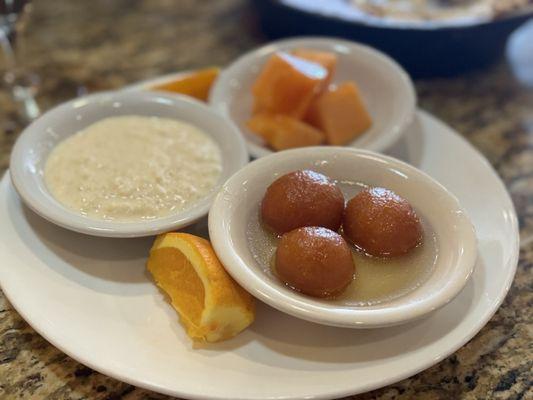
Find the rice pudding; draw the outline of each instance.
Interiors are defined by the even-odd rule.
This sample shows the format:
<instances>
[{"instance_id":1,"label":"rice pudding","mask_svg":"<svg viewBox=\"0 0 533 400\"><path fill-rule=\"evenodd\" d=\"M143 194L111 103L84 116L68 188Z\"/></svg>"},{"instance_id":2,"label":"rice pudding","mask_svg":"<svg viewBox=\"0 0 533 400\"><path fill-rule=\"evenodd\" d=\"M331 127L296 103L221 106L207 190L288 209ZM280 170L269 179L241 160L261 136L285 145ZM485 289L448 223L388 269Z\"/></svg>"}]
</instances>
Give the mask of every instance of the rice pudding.
<instances>
[{"instance_id":1,"label":"rice pudding","mask_svg":"<svg viewBox=\"0 0 533 400\"><path fill-rule=\"evenodd\" d=\"M220 149L213 139L199 128L184 122L172 119L131 115L106 118L93 124L64 140L53 149L46 162L44 176L47 187L53 196L65 206L90 218L128 222L147 220L169 216L185 210L209 194L219 179L222 168Z\"/></svg>"}]
</instances>

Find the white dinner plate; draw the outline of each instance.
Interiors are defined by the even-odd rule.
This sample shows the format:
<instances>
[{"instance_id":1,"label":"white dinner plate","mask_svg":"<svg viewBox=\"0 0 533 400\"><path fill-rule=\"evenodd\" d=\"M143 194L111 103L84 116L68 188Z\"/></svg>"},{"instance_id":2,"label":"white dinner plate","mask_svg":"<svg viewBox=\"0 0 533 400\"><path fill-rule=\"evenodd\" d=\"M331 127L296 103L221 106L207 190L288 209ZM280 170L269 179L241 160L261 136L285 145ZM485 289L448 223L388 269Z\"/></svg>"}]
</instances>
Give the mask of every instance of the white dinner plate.
<instances>
[{"instance_id":1,"label":"white dinner plate","mask_svg":"<svg viewBox=\"0 0 533 400\"><path fill-rule=\"evenodd\" d=\"M0 186L0 282L7 297L26 321L55 346L82 363L105 374L132 384L179 397L205 399L261 399L332 398L367 391L401 380L435 364L461 347L481 329L500 305L510 286L516 269L518 253L518 232L515 211L503 184L483 157L449 128L426 113L419 111L416 123L393 153L430 174L456 195L474 223L479 241L479 255L474 274L460 295L444 308L419 321L391 328L368 330L354 330L318 325L294 318L261 304L257 307L257 319L249 329L230 341L194 348L178 322L177 316L146 274L144 265L152 240L148 238L134 239L110 239L86 236L65 230L47 222L23 206L6 173Z\"/></svg>"}]
</instances>

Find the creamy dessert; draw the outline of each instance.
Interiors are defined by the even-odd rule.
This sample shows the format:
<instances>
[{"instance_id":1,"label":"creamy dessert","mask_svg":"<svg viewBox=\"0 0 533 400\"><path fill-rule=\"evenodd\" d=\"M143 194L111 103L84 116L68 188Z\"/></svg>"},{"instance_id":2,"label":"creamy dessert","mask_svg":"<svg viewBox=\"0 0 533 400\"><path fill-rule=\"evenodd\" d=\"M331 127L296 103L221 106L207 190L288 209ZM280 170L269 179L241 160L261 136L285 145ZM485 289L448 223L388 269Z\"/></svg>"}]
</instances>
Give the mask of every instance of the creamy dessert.
<instances>
[{"instance_id":1,"label":"creamy dessert","mask_svg":"<svg viewBox=\"0 0 533 400\"><path fill-rule=\"evenodd\" d=\"M106 118L91 125L58 144L49 155L45 166L44 177L48 188L54 197L67 207L91 218L129 222L165 217L185 210L209 193L218 180L222 170L220 149L210 136L195 126L173 119L132 115Z\"/></svg>"}]
</instances>

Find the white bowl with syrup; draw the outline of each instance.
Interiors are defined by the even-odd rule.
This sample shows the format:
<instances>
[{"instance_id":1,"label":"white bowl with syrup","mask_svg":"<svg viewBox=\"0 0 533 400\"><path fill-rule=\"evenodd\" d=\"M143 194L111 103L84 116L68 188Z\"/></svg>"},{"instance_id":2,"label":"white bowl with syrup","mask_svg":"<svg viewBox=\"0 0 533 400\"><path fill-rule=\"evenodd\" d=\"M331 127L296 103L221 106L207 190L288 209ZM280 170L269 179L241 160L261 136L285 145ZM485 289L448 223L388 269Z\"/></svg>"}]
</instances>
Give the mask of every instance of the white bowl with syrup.
<instances>
[{"instance_id":1,"label":"white bowl with syrup","mask_svg":"<svg viewBox=\"0 0 533 400\"><path fill-rule=\"evenodd\" d=\"M296 49L309 49L331 52L337 55L338 60L332 83L336 84L346 81L356 81L373 121L370 129L345 146L383 152L396 143L412 122L415 114L417 101L413 83L403 68L387 55L373 48L351 41L334 38L318 37L302 37L275 41L244 54L224 69L211 88L209 99L210 104L238 126L245 138L250 155L255 158L263 157L273 152L258 135L251 132L246 126L246 122L251 118L253 105L252 86L264 65L273 54L282 51L289 52Z\"/></svg>"},{"instance_id":2,"label":"white bowl with syrup","mask_svg":"<svg viewBox=\"0 0 533 400\"><path fill-rule=\"evenodd\" d=\"M26 205L38 214L51 222L68 229L82 233L98 236L113 237L130 237L149 236L187 226L206 216L214 196L223 183L235 172L249 161L243 139L236 127L204 104L183 96L149 92L129 92L119 91L99 93L75 99L60 105L44 114L25 129L17 140L11 156L10 171L14 186ZM44 171L48 157L54 148L63 140L105 118L129 115L173 119L187 123L198 128L210 137L220 150L221 170L217 181L208 193L185 209L169 215L150 219L123 222L89 217L67 207L57 200L47 186Z\"/></svg>"},{"instance_id":3,"label":"white bowl with syrup","mask_svg":"<svg viewBox=\"0 0 533 400\"><path fill-rule=\"evenodd\" d=\"M434 179L414 167L396 159L372 152L341 147L311 147L280 152L254 161L233 175L223 186L215 200L209 214L209 233L212 244L218 256L228 271L245 289L264 302L284 312L303 319L327 325L355 328L373 328L401 324L421 317L445 305L461 292L472 272L477 257L477 242L472 223L454 196ZM359 290L358 298L339 297L325 300L306 296L290 288L278 279L271 269L276 239L267 234L260 221L260 204L267 187L277 178L289 172L303 169L314 170L335 180L348 201L358 190L361 185L384 187L392 190L410 202L422 221L424 232L424 243L411 258L404 258L403 265L393 258L383 262L393 262L411 276L409 282L399 282L403 286L383 294L376 291L372 300ZM374 284L368 280L368 269L360 255L355 260L355 278L352 285L361 283ZM398 275L393 279L404 279Z\"/></svg>"}]
</instances>

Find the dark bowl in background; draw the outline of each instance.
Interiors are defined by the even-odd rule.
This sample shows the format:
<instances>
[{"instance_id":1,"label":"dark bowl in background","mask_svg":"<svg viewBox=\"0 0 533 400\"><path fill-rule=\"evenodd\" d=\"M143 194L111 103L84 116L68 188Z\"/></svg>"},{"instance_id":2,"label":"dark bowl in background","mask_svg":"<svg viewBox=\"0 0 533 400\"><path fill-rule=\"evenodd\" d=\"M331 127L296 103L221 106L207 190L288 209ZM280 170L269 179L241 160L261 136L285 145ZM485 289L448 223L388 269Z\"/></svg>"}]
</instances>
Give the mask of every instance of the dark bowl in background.
<instances>
[{"instance_id":1,"label":"dark bowl in background","mask_svg":"<svg viewBox=\"0 0 533 400\"><path fill-rule=\"evenodd\" d=\"M347 13L339 13L339 7L351 7L343 0L315 1L251 0L259 14L262 30L269 37L276 38L299 35L324 35L341 37L365 43L381 50L393 57L414 77L450 76L486 66L500 58L503 53L507 39L514 30L533 16L533 7L528 7L492 20L472 20L467 23L446 23L432 22L391 24L378 18L357 18ZM337 9L334 14L328 8L334 3Z\"/></svg>"}]
</instances>

